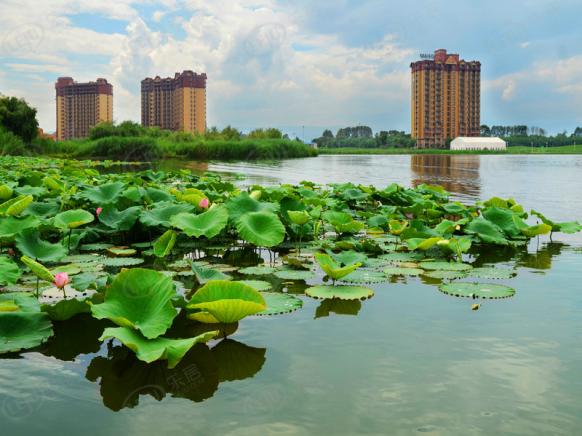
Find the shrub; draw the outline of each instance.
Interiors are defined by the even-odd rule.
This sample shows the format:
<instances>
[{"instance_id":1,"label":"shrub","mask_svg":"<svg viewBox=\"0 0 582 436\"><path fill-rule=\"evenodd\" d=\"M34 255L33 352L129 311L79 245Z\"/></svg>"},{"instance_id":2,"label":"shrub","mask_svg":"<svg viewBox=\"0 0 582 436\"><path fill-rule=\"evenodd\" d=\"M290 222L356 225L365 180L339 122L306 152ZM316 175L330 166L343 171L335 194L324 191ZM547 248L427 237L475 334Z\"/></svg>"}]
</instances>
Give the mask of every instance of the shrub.
<instances>
[{"instance_id":1,"label":"shrub","mask_svg":"<svg viewBox=\"0 0 582 436\"><path fill-rule=\"evenodd\" d=\"M0 155L22 155L26 154L26 148L24 143L21 138L10 132L0 128Z\"/></svg>"}]
</instances>

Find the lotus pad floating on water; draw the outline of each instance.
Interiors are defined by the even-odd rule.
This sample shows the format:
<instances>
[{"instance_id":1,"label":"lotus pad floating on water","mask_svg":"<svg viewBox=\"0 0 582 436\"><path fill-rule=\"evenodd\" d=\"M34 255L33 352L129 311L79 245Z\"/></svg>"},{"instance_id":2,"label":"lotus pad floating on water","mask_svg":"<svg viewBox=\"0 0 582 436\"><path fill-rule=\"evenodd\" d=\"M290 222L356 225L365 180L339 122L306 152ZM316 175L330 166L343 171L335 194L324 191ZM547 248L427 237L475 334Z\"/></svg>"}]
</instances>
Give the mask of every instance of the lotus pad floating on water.
<instances>
[{"instance_id":1,"label":"lotus pad floating on water","mask_svg":"<svg viewBox=\"0 0 582 436\"><path fill-rule=\"evenodd\" d=\"M314 278L315 274L311 271L301 270L281 270L274 273L275 276L281 279L288 280L308 280Z\"/></svg>"},{"instance_id":2,"label":"lotus pad floating on water","mask_svg":"<svg viewBox=\"0 0 582 436\"><path fill-rule=\"evenodd\" d=\"M484 279L509 279L515 276L516 274L515 270L497 268L489 267L485 267L481 268L475 268L467 272L467 276L472 277Z\"/></svg>"},{"instance_id":3,"label":"lotus pad floating on water","mask_svg":"<svg viewBox=\"0 0 582 436\"><path fill-rule=\"evenodd\" d=\"M103 265L108 266L114 267L133 266L141 264L145 261L139 258L125 257L117 257L115 258L104 258L102 261Z\"/></svg>"},{"instance_id":4,"label":"lotus pad floating on water","mask_svg":"<svg viewBox=\"0 0 582 436\"><path fill-rule=\"evenodd\" d=\"M421 269L432 271L442 270L449 271L467 271L472 269L472 266L467 264L455 262L431 261L421 262L419 265Z\"/></svg>"},{"instance_id":5,"label":"lotus pad floating on water","mask_svg":"<svg viewBox=\"0 0 582 436\"><path fill-rule=\"evenodd\" d=\"M334 298L342 300L360 300L369 298L374 295L374 291L369 288L358 286L331 286L322 285L311 287L305 290L305 294L311 297L322 299Z\"/></svg>"},{"instance_id":6,"label":"lotus pad floating on water","mask_svg":"<svg viewBox=\"0 0 582 436\"><path fill-rule=\"evenodd\" d=\"M278 271L280 271L278 269L274 267L262 266L252 266L254 267L249 267L243 268L239 270L239 273L247 275L269 275L273 274Z\"/></svg>"},{"instance_id":7,"label":"lotus pad floating on water","mask_svg":"<svg viewBox=\"0 0 582 436\"><path fill-rule=\"evenodd\" d=\"M340 279L338 281L353 283L379 283L384 282L388 279L386 277L383 273L376 271L368 270L364 270L360 269L355 271Z\"/></svg>"},{"instance_id":8,"label":"lotus pad floating on water","mask_svg":"<svg viewBox=\"0 0 582 436\"><path fill-rule=\"evenodd\" d=\"M425 257L422 253L410 252L398 252L396 253L390 253L381 255L377 258L387 261L395 263L407 262L421 260Z\"/></svg>"},{"instance_id":9,"label":"lotus pad floating on water","mask_svg":"<svg viewBox=\"0 0 582 436\"><path fill-rule=\"evenodd\" d=\"M259 291L263 292L265 291L269 291L272 287L271 283L267 282L268 281L254 280L240 280L239 282L251 287L256 290Z\"/></svg>"},{"instance_id":10,"label":"lotus pad floating on water","mask_svg":"<svg viewBox=\"0 0 582 436\"><path fill-rule=\"evenodd\" d=\"M417 268L394 267L386 268L383 271L386 276L399 276L397 275L406 276L418 276L424 273L424 270Z\"/></svg>"},{"instance_id":11,"label":"lotus pad floating on water","mask_svg":"<svg viewBox=\"0 0 582 436\"><path fill-rule=\"evenodd\" d=\"M264 292L260 294L264 297L267 308L256 315L273 315L289 313L299 309L303 306L303 301L296 297L288 294L276 292Z\"/></svg>"},{"instance_id":12,"label":"lotus pad floating on water","mask_svg":"<svg viewBox=\"0 0 582 436\"><path fill-rule=\"evenodd\" d=\"M496 284L473 283L457 282L441 285L439 288L440 291L446 294L459 297L491 299L498 299L512 297L515 293L514 289L504 285Z\"/></svg>"},{"instance_id":13,"label":"lotus pad floating on water","mask_svg":"<svg viewBox=\"0 0 582 436\"><path fill-rule=\"evenodd\" d=\"M438 270L437 270L433 271L430 271L424 274L427 277L438 279L446 279L450 280L463 278L467 276L467 273L463 271Z\"/></svg>"}]
</instances>

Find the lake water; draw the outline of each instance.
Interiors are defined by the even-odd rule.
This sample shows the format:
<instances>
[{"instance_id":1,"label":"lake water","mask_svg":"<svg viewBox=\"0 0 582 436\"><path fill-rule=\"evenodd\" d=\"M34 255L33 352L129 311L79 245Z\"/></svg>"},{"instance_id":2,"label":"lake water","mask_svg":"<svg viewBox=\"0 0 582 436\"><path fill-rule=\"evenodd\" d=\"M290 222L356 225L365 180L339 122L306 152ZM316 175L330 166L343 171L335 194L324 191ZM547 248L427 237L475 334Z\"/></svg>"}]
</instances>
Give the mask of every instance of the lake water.
<instances>
[{"instance_id":1,"label":"lake water","mask_svg":"<svg viewBox=\"0 0 582 436\"><path fill-rule=\"evenodd\" d=\"M399 279L387 284L372 285L377 295L365 302L335 303L304 298L304 309L288 315L243 320L233 338L210 349L202 345L175 371L168 371L161 365L144 366L121 348L95 347L101 326L81 321L57 335L58 339L40 353L23 353L20 358L0 360L0 435L167 435L264 435L384 434L475 435L505 434L574 435L582 430L582 237L557 234L552 244L547 237L532 241L528 250L514 255L501 250L485 253L478 261L518 267L518 277L504 282L518 289L512 299L484 302L479 312L470 311L472 301L446 296L420 278ZM384 186L395 181L407 186L427 183L444 185L457 198L469 202L493 196L514 197L528 208L537 208L555 220L582 220L582 156L333 156L264 163L185 163L188 168L244 175L243 183L295 183L305 179L323 183L351 182Z\"/></svg>"}]
</instances>

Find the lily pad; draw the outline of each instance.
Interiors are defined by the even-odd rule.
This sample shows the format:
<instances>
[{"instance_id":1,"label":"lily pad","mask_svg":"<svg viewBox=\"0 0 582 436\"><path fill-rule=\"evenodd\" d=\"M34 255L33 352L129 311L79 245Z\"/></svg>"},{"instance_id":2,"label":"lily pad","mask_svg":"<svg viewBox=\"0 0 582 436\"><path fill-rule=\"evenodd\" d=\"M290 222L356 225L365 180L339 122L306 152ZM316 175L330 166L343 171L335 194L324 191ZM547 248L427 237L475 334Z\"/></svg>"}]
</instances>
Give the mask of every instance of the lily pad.
<instances>
[{"instance_id":1,"label":"lily pad","mask_svg":"<svg viewBox=\"0 0 582 436\"><path fill-rule=\"evenodd\" d=\"M178 313L170 301L177 295L171 279L163 274L152 270L136 268L123 271L116 276L106 292L104 303L93 305L91 309L94 317L98 319L109 319L121 327L128 327L135 330L139 330L146 338L152 339L164 334Z\"/></svg>"},{"instance_id":2,"label":"lily pad","mask_svg":"<svg viewBox=\"0 0 582 436\"><path fill-rule=\"evenodd\" d=\"M192 270L197 279L200 284L204 284L212 280L231 280L230 276L218 270L208 267L198 265L194 263L192 266Z\"/></svg>"},{"instance_id":3,"label":"lily pad","mask_svg":"<svg viewBox=\"0 0 582 436\"><path fill-rule=\"evenodd\" d=\"M168 360L168 368L174 368L182 359L185 355L195 344L207 342L215 337L220 332L216 331L207 332L195 337L186 339L173 339L161 337L153 339L148 339L144 337L138 332L126 327L110 328L105 329L100 339L102 341L112 338L118 340L127 347L136 353L137 358L145 362L150 363L159 360Z\"/></svg>"},{"instance_id":4,"label":"lily pad","mask_svg":"<svg viewBox=\"0 0 582 436\"><path fill-rule=\"evenodd\" d=\"M387 276L418 276L424 273L424 270L417 268L395 267L384 268L383 272Z\"/></svg>"},{"instance_id":5,"label":"lily pad","mask_svg":"<svg viewBox=\"0 0 582 436\"><path fill-rule=\"evenodd\" d=\"M278 292L263 292L262 294L265 300L267 308L256 314L261 316L268 315L273 315L289 313L299 309L303 306L303 301L295 296Z\"/></svg>"},{"instance_id":6,"label":"lily pad","mask_svg":"<svg viewBox=\"0 0 582 436\"><path fill-rule=\"evenodd\" d=\"M481 268L475 268L467 273L468 276L483 279L509 279L516 276L516 272L513 270L501 268L487 267L483 267Z\"/></svg>"},{"instance_id":7,"label":"lily pad","mask_svg":"<svg viewBox=\"0 0 582 436\"><path fill-rule=\"evenodd\" d=\"M467 276L467 273L463 271L438 270L437 270L433 271L430 271L424 274L427 277L444 280L442 279L450 280L464 278Z\"/></svg>"},{"instance_id":8,"label":"lily pad","mask_svg":"<svg viewBox=\"0 0 582 436\"><path fill-rule=\"evenodd\" d=\"M0 313L0 353L17 352L21 350L33 348L47 341L53 334L52 325L48 316L44 313L34 313L15 311Z\"/></svg>"},{"instance_id":9,"label":"lily pad","mask_svg":"<svg viewBox=\"0 0 582 436\"><path fill-rule=\"evenodd\" d=\"M125 257L111 257L109 258L104 258L102 261L103 265L113 267L133 266L141 264L144 262L144 259L139 258Z\"/></svg>"},{"instance_id":10,"label":"lily pad","mask_svg":"<svg viewBox=\"0 0 582 436\"><path fill-rule=\"evenodd\" d=\"M395 252L381 255L377 258L394 263L408 262L421 260L425 258L425 255L419 252Z\"/></svg>"},{"instance_id":11,"label":"lily pad","mask_svg":"<svg viewBox=\"0 0 582 436\"><path fill-rule=\"evenodd\" d=\"M281 279L288 280L308 280L314 278L315 274L311 271L301 270L280 270L274 273L275 276Z\"/></svg>"},{"instance_id":12,"label":"lily pad","mask_svg":"<svg viewBox=\"0 0 582 436\"><path fill-rule=\"evenodd\" d=\"M311 297L322 299L332 299L334 298L342 300L360 300L369 298L374 295L374 291L369 288L358 286L333 286L319 285L321 286L316 286L306 289L305 294Z\"/></svg>"},{"instance_id":13,"label":"lily pad","mask_svg":"<svg viewBox=\"0 0 582 436\"><path fill-rule=\"evenodd\" d=\"M338 280L345 282L354 283L381 283L387 281L386 275L380 272L371 270L367 270L359 269Z\"/></svg>"},{"instance_id":14,"label":"lily pad","mask_svg":"<svg viewBox=\"0 0 582 436\"><path fill-rule=\"evenodd\" d=\"M251 287L256 290L261 292L268 291L272 288L272 284L266 281L256 280L240 280L239 282Z\"/></svg>"},{"instance_id":15,"label":"lily pad","mask_svg":"<svg viewBox=\"0 0 582 436\"><path fill-rule=\"evenodd\" d=\"M67 255L67 249L59 243L52 243L42 240L38 231L33 229L26 229L16 237L16 246L20 252L29 257L40 261L41 262L54 262L61 259Z\"/></svg>"},{"instance_id":16,"label":"lily pad","mask_svg":"<svg viewBox=\"0 0 582 436\"><path fill-rule=\"evenodd\" d=\"M239 273L247 275L256 275L258 276L275 274L274 273L280 270L274 267L262 266L255 266L251 267L248 267L239 269Z\"/></svg>"},{"instance_id":17,"label":"lily pad","mask_svg":"<svg viewBox=\"0 0 582 436\"><path fill-rule=\"evenodd\" d=\"M473 268L471 265L458 262L429 261L426 261L419 264L422 269L427 270L434 271L438 270L455 271L468 271Z\"/></svg>"},{"instance_id":18,"label":"lily pad","mask_svg":"<svg viewBox=\"0 0 582 436\"><path fill-rule=\"evenodd\" d=\"M446 294L459 297L475 298L494 299L508 298L513 296L516 291L512 288L504 285L496 284L472 283L458 282L441 285L439 288L440 291Z\"/></svg>"},{"instance_id":19,"label":"lily pad","mask_svg":"<svg viewBox=\"0 0 582 436\"><path fill-rule=\"evenodd\" d=\"M8 257L4 256L0 256L0 285L10 285L15 284L20 277L22 273L20 269L17 264Z\"/></svg>"}]
</instances>

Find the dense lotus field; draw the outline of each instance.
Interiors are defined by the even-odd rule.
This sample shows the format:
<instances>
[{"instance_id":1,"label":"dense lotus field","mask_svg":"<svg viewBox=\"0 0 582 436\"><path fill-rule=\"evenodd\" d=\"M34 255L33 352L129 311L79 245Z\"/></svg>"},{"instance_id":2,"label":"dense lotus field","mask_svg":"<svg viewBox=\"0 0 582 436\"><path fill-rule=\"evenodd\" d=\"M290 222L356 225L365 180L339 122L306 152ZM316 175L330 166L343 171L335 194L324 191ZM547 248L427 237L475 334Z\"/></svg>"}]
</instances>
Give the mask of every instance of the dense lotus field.
<instances>
[{"instance_id":1,"label":"dense lotus field","mask_svg":"<svg viewBox=\"0 0 582 436\"><path fill-rule=\"evenodd\" d=\"M322 186L306 181L298 185L254 186L243 190L215 175L195 176L190 171L160 172L149 170L108 173L108 163L22 158L0 158L0 353L13 353L57 343L69 333L62 330L76 317L92 317L99 320L100 331L91 333L101 341L117 341L146 365L162 359L170 369L178 367L195 345L234 334L237 323L247 316L280 316L301 309L305 298L323 299L330 308L348 300L373 300L375 284L418 278L451 297L470 297L471 309L479 309L477 300L513 297L517 290L494 280L508 281L517 274L514 269L474 261L483 250L525 250L531 238L559 232L574 233L582 229L578 222L555 223L537 211L527 211L514 199L495 198L469 205L451 201L448 193L439 186L421 185L413 189L392 184L383 189L351 184Z\"/></svg>"}]
</instances>

